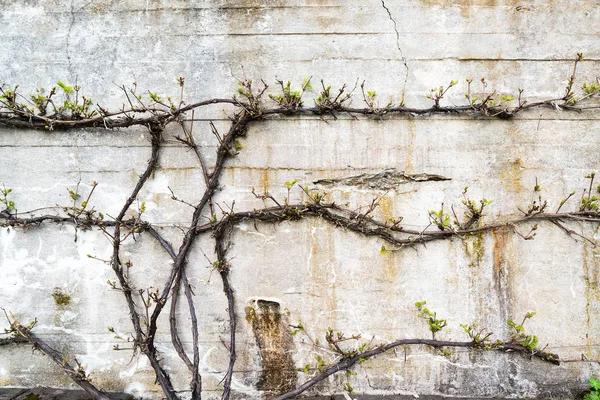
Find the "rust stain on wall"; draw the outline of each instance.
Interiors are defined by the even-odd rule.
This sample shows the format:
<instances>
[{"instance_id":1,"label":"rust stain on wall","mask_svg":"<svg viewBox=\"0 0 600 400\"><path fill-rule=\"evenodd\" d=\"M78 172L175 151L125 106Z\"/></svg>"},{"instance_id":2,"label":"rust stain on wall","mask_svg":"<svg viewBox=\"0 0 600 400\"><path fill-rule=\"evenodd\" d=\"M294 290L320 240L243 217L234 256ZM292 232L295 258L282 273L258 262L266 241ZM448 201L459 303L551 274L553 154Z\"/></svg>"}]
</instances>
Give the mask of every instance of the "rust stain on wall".
<instances>
[{"instance_id":1,"label":"rust stain on wall","mask_svg":"<svg viewBox=\"0 0 600 400\"><path fill-rule=\"evenodd\" d=\"M380 211L382 214L383 220L386 221L390 220L393 216L393 203L392 199L386 196L383 196L379 201L379 205Z\"/></svg>"},{"instance_id":2,"label":"rust stain on wall","mask_svg":"<svg viewBox=\"0 0 600 400\"><path fill-rule=\"evenodd\" d=\"M252 329L259 351L262 362L261 375L256 389L267 392L271 395L278 395L292 390L297 385L297 373L293 359L293 355L296 351L288 325L287 316L281 312L281 307L278 302L266 300L256 300L246 308L246 318Z\"/></svg>"},{"instance_id":3,"label":"rust stain on wall","mask_svg":"<svg viewBox=\"0 0 600 400\"><path fill-rule=\"evenodd\" d=\"M229 182L235 185L239 185L240 181L244 185L250 186L256 189L257 194L262 194L268 192L270 188L270 168L261 168L237 166L233 166L225 169L225 173L227 173Z\"/></svg>"},{"instance_id":4,"label":"rust stain on wall","mask_svg":"<svg viewBox=\"0 0 600 400\"><path fill-rule=\"evenodd\" d=\"M520 193L527 190L521 182L522 176L522 172L525 168L520 157L502 164L502 168L501 179L505 182L512 193Z\"/></svg>"},{"instance_id":5,"label":"rust stain on wall","mask_svg":"<svg viewBox=\"0 0 600 400\"><path fill-rule=\"evenodd\" d=\"M268 169L263 169L262 174L261 185L265 193L267 193L269 189L269 173Z\"/></svg>"},{"instance_id":6,"label":"rust stain on wall","mask_svg":"<svg viewBox=\"0 0 600 400\"><path fill-rule=\"evenodd\" d=\"M506 256L507 247L508 231L504 228L492 231L494 241L492 250L493 266L493 276L494 286L498 300L500 316L502 320L507 320L508 310L508 281L506 263L507 265L507 254Z\"/></svg>"},{"instance_id":7,"label":"rust stain on wall","mask_svg":"<svg viewBox=\"0 0 600 400\"><path fill-rule=\"evenodd\" d=\"M410 174L413 170L414 145L415 137L415 130L414 121L410 119L406 120L409 135L408 139L408 143L406 148L405 171Z\"/></svg>"}]
</instances>

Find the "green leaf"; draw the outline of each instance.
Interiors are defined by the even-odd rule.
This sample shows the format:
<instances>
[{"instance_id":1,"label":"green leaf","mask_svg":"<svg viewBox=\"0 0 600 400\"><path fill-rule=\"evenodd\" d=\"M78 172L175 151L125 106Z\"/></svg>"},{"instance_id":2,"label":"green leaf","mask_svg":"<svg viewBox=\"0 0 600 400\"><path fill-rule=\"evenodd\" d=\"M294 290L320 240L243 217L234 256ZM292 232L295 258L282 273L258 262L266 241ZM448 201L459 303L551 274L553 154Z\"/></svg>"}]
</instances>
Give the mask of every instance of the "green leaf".
<instances>
[{"instance_id":1,"label":"green leaf","mask_svg":"<svg viewBox=\"0 0 600 400\"><path fill-rule=\"evenodd\" d=\"M315 358L317 362L317 368L322 368L325 364L325 363L322 358L318 355L316 355Z\"/></svg>"},{"instance_id":2,"label":"green leaf","mask_svg":"<svg viewBox=\"0 0 600 400\"><path fill-rule=\"evenodd\" d=\"M600 380L597 379L593 377L592 376L589 380L590 386L595 390L600 390Z\"/></svg>"},{"instance_id":3,"label":"green leaf","mask_svg":"<svg viewBox=\"0 0 600 400\"><path fill-rule=\"evenodd\" d=\"M71 198L71 199L75 200L81 197L80 195L72 190L69 189L68 191Z\"/></svg>"},{"instance_id":4,"label":"green leaf","mask_svg":"<svg viewBox=\"0 0 600 400\"><path fill-rule=\"evenodd\" d=\"M234 142L235 148L235 149L239 151L240 150L244 147L243 146L240 141L240 140L236 138Z\"/></svg>"},{"instance_id":5,"label":"green leaf","mask_svg":"<svg viewBox=\"0 0 600 400\"><path fill-rule=\"evenodd\" d=\"M346 382L344 386L344 390L351 394L355 393L353 388L350 384L349 382Z\"/></svg>"},{"instance_id":6,"label":"green leaf","mask_svg":"<svg viewBox=\"0 0 600 400\"><path fill-rule=\"evenodd\" d=\"M152 101L157 102L161 102L161 100L160 96L156 93L149 92L149 97L150 97Z\"/></svg>"},{"instance_id":7,"label":"green leaf","mask_svg":"<svg viewBox=\"0 0 600 400\"><path fill-rule=\"evenodd\" d=\"M73 92L74 88L73 87L66 84L59 80L57 83L58 86L62 88L65 93L69 93Z\"/></svg>"}]
</instances>

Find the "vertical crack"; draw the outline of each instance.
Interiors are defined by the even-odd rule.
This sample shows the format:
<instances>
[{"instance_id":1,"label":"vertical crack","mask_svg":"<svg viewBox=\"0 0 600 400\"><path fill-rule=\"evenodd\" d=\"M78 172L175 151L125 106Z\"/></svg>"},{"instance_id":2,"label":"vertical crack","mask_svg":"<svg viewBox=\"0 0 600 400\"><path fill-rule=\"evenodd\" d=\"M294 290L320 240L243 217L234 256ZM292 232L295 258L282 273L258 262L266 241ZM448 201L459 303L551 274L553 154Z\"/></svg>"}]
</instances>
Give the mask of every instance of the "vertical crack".
<instances>
[{"instance_id":1,"label":"vertical crack","mask_svg":"<svg viewBox=\"0 0 600 400\"><path fill-rule=\"evenodd\" d=\"M398 30L397 23L393 17L389 9L385 4L384 0L381 0L381 4L387 13L390 20L392 21L394 30L396 35L396 46L400 54L401 60L405 68L405 73L402 91L401 105L405 105L405 94L408 77L409 72L409 68L406 61L406 57L404 56L403 51L400 45L400 35Z\"/></svg>"},{"instance_id":2,"label":"vertical crack","mask_svg":"<svg viewBox=\"0 0 600 400\"><path fill-rule=\"evenodd\" d=\"M75 19L74 0L72 0L70 9L71 19L68 30L66 38L66 56L68 65L67 66L70 80L74 83L75 79L72 68L70 42L71 33L75 23Z\"/></svg>"}]
</instances>

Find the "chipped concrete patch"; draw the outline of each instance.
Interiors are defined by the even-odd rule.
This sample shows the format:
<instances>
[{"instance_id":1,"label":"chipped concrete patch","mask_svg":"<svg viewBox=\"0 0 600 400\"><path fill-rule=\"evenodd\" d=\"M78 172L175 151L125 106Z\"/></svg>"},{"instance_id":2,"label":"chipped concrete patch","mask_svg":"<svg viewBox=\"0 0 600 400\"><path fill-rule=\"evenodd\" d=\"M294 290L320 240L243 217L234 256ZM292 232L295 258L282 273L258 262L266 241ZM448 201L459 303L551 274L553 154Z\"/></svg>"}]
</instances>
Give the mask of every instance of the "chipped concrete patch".
<instances>
[{"instance_id":1,"label":"chipped concrete patch","mask_svg":"<svg viewBox=\"0 0 600 400\"><path fill-rule=\"evenodd\" d=\"M381 172L373 174L362 174L344 178L330 179L324 179L313 182L314 184L327 187L336 186L340 185L366 189L387 190L397 189L399 185L415 182L442 181L448 181L452 179L440 175L423 173L415 174L408 174L402 171L398 171L394 169L387 169Z\"/></svg>"}]
</instances>

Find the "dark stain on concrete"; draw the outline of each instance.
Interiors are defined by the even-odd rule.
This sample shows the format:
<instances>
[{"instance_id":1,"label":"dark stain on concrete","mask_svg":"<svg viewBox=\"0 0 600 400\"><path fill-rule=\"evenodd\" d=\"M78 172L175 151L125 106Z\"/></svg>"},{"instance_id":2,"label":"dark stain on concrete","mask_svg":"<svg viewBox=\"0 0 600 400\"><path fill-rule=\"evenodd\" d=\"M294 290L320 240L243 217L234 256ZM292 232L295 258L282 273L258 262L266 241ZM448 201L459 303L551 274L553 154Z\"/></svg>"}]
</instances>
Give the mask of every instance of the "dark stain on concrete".
<instances>
[{"instance_id":1,"label":"dark stain on concrete","mask_svg":"<svg viewBox=\"0 0 600 400\"><path fill-rule=\"evenodd\" d=\"M289 327L286 314L282 314L280 304L274 301L262 300L257 300L246 308L246 319L252 328L262 362L261 374L256 389L267 392L271 395L279 395L294 389L297 383L297 372L293 359L293 355L296 350Z\"/></svg>"}]
</instances>

